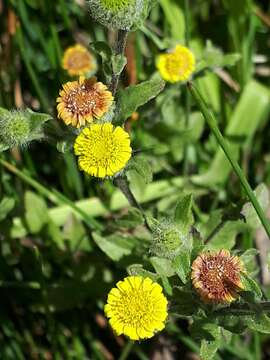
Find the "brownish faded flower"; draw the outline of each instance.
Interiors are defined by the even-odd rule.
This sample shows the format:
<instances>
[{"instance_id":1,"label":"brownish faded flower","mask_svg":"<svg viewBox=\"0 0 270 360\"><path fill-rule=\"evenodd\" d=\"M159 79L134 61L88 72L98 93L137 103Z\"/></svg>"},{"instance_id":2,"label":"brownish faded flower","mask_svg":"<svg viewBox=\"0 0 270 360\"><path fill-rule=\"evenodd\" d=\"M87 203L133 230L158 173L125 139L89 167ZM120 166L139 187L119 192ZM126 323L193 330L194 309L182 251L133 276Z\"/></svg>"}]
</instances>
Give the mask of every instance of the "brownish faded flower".
<instances>
[{"instance_id":1,"label":"brownish faded flower","mask_svg":"<svg viewBox=\"0 0 270 360\"><path fill-rule=\"evenodd\" d=\"M87 79L81 76L78 81L67 82L67 83L63 85L63 89L61 90L57 99L58 106L57 104L58 117L62 119L67 125L71 125L78 128L92 122L94 118L99 119L108 111L112 104L113 100L112 94L103 83L97 81L95 77Z\"/></svg>"},{"instance_id":2,"label":"brownish faded flower","mask_svg":"<svg viewBox=\"0 0 270 360\"><path fill-rule=\"evenodd\" d=\"M224 249L217 252L208 252L200 254L194 261L192 265L192 271L191 276L193 285L205 303L229 303L238 298L238 292L244 289L244 287L241 281L241 272L244 272L243 265L239 257L230 255L229 251Z\"/></svg>"},{"instance_id":3,"label":"brownish faded flower","mask_svg":"<svg viewBox=\"0 0 270 360\"><path fill-rule=\"evenodd\" d=\"M67 71L70 76L82 75L95 72L97 66L96 61L93 55L83 46L79 44L70 47L66 49L63 56L62 63L63 68Z\"/></svg>"}]
</instances>

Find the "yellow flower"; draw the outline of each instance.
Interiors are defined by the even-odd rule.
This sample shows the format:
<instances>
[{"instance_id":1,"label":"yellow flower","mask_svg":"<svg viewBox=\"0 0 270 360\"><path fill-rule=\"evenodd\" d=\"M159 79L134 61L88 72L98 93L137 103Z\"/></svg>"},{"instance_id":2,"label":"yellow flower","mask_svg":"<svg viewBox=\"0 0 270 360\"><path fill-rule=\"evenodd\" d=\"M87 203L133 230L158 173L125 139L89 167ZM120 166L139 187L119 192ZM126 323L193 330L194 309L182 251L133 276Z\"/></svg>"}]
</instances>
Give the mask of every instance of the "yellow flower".
<instances>
[{"instance_id":1,"label":"yellow flower","mask_svg":"<svg viewBox=\"0 0 270 360\"><path fill-rule=\"evenodd\" d=\"M96 124L92 125L88 128L84 128L75 141L74 147L75 155L79 156L78 162L80 169L84 171L88 174L96 177L103 178L107 176L112 176L124 168L131 156L130 138L128 133L120 127L118 125L115 129L111 123L105 123L103 124Z\"/></svg>"},{"instance_id":2,"label":"yellow flower","mask_svg":"<svg viewBox=\"0 0 270 360\"><path fill-rule=\"evenodd\" d=\"M92 54L83 46L79 44L68 48L67 48L64 53L62 61L62 65L65 70L67 70L68 74L71 76L83 75L87 73L93 73L96 69L96 61Z\"/></svg>"},{"instance_id":3,"label":"yellow flower","mask_svg":"<svg viewBox=\"0 0 270 360\"><path fill-rule=\"evenodd\" d=\"M192 265L192 272L191 276L194 287L201 297L204 302L209 303L230 303L238 298L238 292L244 289L244 287L241 281L241 273L245 271L242 263L239 257L230 255L229 250L221 250L218 252L209 252L200 254L195 260Z\"/></svg>"},{"instance_id":4,"label":"yellow flower","mask_svg":"<svg viewBox=\"0 0 270 360\"><path fill-rule=\"evenodd\" d=\"M181 81L187 81L195 69L195 58L193 54L189 49L185 47L180 45L176 45L176 46L171 52L164 54L159 55L157 62L157 67L163 79L169 82L174 83Z\"/></svg>"},{"instance_id":5,"label":"yellow flower","mask_svg":"<svg viewBox=\"0 0 270 360\"><path fill-rule=\"evenodd\" d=\"M144 278L140 276L128 276L123 281L119 281L113 289L109 292L107 302L104 309L106 315L109 319L109 323L116 333L118 335L124 334L132 340L137 340L154 337L155 332L160 331L165 327L165 322L168 316L167 309L167 300L162 291L162 287L158 284L154 282L149 278Z\"/></svg>"},{"instance_id":6,"label":"yellow flower","mask_svg":"<svg viewBox=\"0 0 270 360\"><path fill-rule=\"evenodd\" d=\"M80 77L78 81L68 82L63 85L63 89L61 90L57 99L58 106L57 104L58 117L62 119L67 125L71 125L78 128L88 123L92 122L94 118L100 118L108 111L112 104L113 100L112 94L103 83L97 82L95 77L86 80L84 77Z\"/></svg>"}]
</instances>

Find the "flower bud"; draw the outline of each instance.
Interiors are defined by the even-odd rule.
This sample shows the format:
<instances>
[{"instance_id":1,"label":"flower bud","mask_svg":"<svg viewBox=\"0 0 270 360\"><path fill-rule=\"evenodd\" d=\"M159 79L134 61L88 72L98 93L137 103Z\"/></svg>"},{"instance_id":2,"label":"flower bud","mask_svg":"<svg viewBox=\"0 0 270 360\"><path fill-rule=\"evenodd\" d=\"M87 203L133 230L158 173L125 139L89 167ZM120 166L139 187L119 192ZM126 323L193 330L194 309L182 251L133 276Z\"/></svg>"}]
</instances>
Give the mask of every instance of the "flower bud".
<instances>
[{"instance_id":1,"label":"flower bud","mask_svg":"<svg viewBox=\"0 0 270 360\"><path fill-rule=\"evenodd\" d=\"M14 110L8 111L4 109L1 109L0 114L0 139L1 143L7 147L20 146L26 146L30 141L40 139L43 135L42 126L43 122L47 121L51 117L46 114L35 113L29 109L25 110Z\"/></svg>"},{"instance_id":2,"label":"flower bud","mask_svg":"<svg viewBox=\"0 0 270 360\"><path fill-rule=\"evenodd\" d=\"M165 219L164 221L157 223L153 228L153 234L152 243L150 249L151 253L157 256L168 258L172 258L176 256L180 248L183 243L183 236L176 226Z\"/></svg>"},{"instance_id":3,"label":"flower bud","mask_svg":"<svg viewBox=\"0 0 270 360\"><path fill-rule=\"evenodd\" d=\"M94 19L99 22L103 25L112 28L126 30L130 30L133 25L138 26L141 22L147 15L149 8L150 0L89 0L91 14Z\"/></svg>"}]
</instances>

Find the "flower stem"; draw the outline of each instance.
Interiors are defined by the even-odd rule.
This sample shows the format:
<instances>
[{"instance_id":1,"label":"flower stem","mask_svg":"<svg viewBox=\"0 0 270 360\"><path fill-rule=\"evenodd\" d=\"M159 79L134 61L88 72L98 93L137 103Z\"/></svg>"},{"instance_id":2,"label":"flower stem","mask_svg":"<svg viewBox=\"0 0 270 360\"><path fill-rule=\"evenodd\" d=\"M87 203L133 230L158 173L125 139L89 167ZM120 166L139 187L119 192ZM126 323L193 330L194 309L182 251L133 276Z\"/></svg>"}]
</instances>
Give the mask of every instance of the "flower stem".
<instances>
[{"instance_id":1,"label":"flower stem","mask_svg":"<svg viewBox=\"0 0 270 360\"><path fill-rule=\"evenodd\" d=\"M119 30L118 33L116 45L115 50L115 55L124 55L127 39L128 35L128 31L124 30ZM113 73L112 76L111 82L109 87L111 92L112 92L113 96L115 95L117 90L119 81L121 74L122 73L117 74Z\"/></svg>"},{"instance_id":2,"label":"flower stem","mask_svg":"<svg viewBox=\"0 0 270 360\"><path fill-rule=\"evenodd\" d=\"M221 133L217 125L217 122L214 116L208 108L206 103L198 89L189 81L188 87L192 95L200 109L204 117L216 139L219 144L223 150L227 158L231 164L234 171L238 177L242 185L260 220L270 240L270 224L264 212L252 190L241 168L237 162L234 158L231 153L228 145Z\"/></svg>"},{"instance_id":3,"label":"flower stem","mask_svg":"<svg viewBox=\"0 0 270 360\"><path fill-rule=\"evenodd\" d=\"M263 301L256 304L256 308L251 308L249 304L247 303L231 305L232 306L221 309L217 310L214 312L215 316L219 316L234 315L239 316L252 315L261 313L265 312L269 313L270 311L270 301Z\"/></svg>"},{"instance_id":4,"label":"flower stem","mask_svg":"<svg viewBox=\"0 0 270 360\"><path fill-rule=\"evenodd\" d=\"M119 188L126 198L131 206L135 207L141 211L143 212L142 208L131 191L127 180L125 176L119 176L114 179L114 184Z\"/></svg>"},{"instance_id":5,"label":"flower stem","mask_svg":"<svg viewBox=\"0 0 270 360\"><path fill-rule=\"evenodd\" d=\"M127 343L125 345L119 358L119 360L124 360L128 359L130 353L134 344L132 341L127 341Z\"/></svg>"}]
</instances>

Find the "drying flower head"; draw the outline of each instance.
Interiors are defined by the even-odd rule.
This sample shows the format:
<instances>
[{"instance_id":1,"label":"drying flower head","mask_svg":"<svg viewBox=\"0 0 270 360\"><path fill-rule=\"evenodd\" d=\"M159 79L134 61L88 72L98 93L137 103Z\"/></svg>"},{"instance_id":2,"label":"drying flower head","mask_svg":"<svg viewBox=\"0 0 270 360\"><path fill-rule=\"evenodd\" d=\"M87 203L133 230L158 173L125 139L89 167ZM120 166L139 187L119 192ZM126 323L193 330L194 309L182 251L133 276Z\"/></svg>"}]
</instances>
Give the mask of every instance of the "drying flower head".
<instances>
[{"instance_id":1,"label":"drying flower head","mask_svg":"<svg viewBox=\"0 0 270 360\"><path fill-rule=\"evenodd\" d=\"M132 340L138 340L153 337L156 332L162 330L165 326L165 322L168 316L167 309L167 300L162 291L162 287L158 284L154 282L149 278L144 278L140 276L128 276L123 281L119 281L113 289L109 292L107 302L104 309L106 315L109 319L109 323L116 333L118 335L124 334Z\"/></svg>"},{"instance_id":2,"label":"drying flower head","mask_svg":"<svg viewBox=\"0 0 270 360\"><path fill-rule=\"evenodd\" d=\"M218 252L208 252L200 254L195 260L192 265L192 272L191 276L193 285L205 303L229 303L238 298L238 292L244 289L244 287L241 281L241 272L244 272L243 265L239 257L230 255L229 250L221 250Z\"/></svg>"},{"instance_id":3,"label":"drying flower head","mask_svg":"<svg viewBox=\"0 0 270 360\"><path fill-rule=\"evenodd\" d=\"M195 70L195 59L193 53L186 47L180 45L176 45L174 49L168 53L163 54L159 55L157 62L157 67L161 75L164 80L169 82L174 83L182 81L187 81Z\"/></svg>"},{"instance_id":4,"label":"drying flower head","mask_svg":"<svg viewBox=\"0 0 270 360\"><path fill-rule=\"evenodd\" d=\"M103 83L97 82L95 77L86 80L84 77L80 77L78 81L68 82L63 85L63 89L61 90L57 99L58 106L57 104L58 117L62 119L67 125L71 125L78 128L88 123L91 123L95 118L98 119L102 117L111 107L113 100L112 94Z\"/></svg>"},{"instance_id":5,"label":"drying flower head","mask_svg":"<svg viewBox=\"0 0 270 360\"><path fill-rule=\"evenodd\" d=\"M142 14L145 8L145 4L144 3L150 0L89 0L91 14L94 19L98 21L105 26L114 28L119 29L128 30L138 21Z\"/></svg>"},{"instance_id":6,"label":"drying flower head","mask_svg":"<svg viewBox=\"0 0 270 360\"><path fill-rule=\"evenodd\" d=\"M128 133L120 127L118 125L115 129L111 123L105 123L103 124L93 124L88 128L84 128L75 141L74 147L75 155L79 156L78 162L80 169L93 176L101 178L114 175L124 168L131 156L130 138Z\"/></svg>"},{"instance_id":7,"label":"drying flower head","mask_svg":"<svg viewBox=\"0 0 270 360\"><path fill-rule=\"evenodd\" d=\"M77 45L70 47L66 49L63 56L62 63L63 68L67 71L70 76L74 76L88 74L93 74L97 68L96 61L93 55L83 46L79 44L75 44Z\"/></svg>"}]
</instances>

